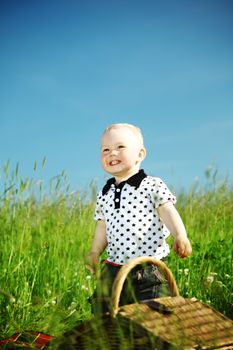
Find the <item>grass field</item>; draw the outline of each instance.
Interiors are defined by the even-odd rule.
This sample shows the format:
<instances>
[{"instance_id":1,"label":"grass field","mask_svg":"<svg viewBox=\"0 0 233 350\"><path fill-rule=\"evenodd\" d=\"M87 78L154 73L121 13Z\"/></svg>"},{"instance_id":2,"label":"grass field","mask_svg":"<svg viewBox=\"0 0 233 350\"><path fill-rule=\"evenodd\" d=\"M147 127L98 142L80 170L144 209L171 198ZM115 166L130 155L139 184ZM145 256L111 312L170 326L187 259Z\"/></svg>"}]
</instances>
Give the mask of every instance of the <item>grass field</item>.
<instances>
[{"instance_id":1,"label":"grass field","mask_svg":"<svg viewBox=\"0 0 233 350\"><path fill-rule=\"evenodd\" d=\"M95 186L91 185L89 194L70 193L65 172L51 180L50 184L45 188L42 180L21 179L18 166L12 170L7 162L1 172L1 182L3 186L0 201L0 228L1 232L0 251L0 334L2 339L16 332L31 329L45 332L55 336L69 329L79 321L90 318L91 312L87 299L93 292L95 281L84 266L83 259L90 247L95 224L93 218ZM233 188L231 183L217 179L216 170L206 172L206 185L202 188L196 184L185 193L179 193L177 207L183 219L193 246L192 258L181 260L172 252L168 260L168 264L176 279L181 294L185 297L195 297L212 306L229 317L233 319L232 262L233 212ZM35 163L35 179L39 165ZM173 240L169 238L171 245Z\"/></svg>"}]
</instances>

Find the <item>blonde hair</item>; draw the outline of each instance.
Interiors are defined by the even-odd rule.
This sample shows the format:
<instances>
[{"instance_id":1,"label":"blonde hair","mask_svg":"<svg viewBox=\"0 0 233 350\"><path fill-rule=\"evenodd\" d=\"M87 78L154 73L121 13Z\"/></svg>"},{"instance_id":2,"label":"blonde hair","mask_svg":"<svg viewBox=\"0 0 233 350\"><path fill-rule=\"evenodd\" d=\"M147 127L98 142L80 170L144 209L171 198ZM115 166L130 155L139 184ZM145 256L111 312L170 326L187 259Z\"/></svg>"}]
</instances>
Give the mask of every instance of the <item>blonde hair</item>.
<instances>
[{"instance_id":1,"label":"blonde hair","mask_svg":"<svg viewBox=\"0 0 233 350\"><path fill-rule=\"evenodd\" d=\"M112 129L123 128L128 128L134 133L141 145L142 146L144 147L144 142L142 133L140 128L131 124L125 123L114 123L116 124L112 124L105 128L105 129L102 136L106 133Z\"/></svg>"}]
</instances>

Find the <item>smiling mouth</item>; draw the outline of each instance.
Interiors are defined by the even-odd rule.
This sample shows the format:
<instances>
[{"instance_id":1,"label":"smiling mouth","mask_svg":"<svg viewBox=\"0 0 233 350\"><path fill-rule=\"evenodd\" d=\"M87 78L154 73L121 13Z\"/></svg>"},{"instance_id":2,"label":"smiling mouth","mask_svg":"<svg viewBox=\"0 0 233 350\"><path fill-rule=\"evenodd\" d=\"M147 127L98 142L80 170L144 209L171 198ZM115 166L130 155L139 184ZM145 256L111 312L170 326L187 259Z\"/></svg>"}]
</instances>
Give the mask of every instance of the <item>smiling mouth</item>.
<instances>
[{"instance_id":1,"label":"smiling mouth","mask_svg":"<svg viewBox=\"0 0 233 350\"><path fill-rule=\"evenodd\" d=\"M120 164L121 163L120 160L113 160L109 162L109 164L110 166L114 166Z\"/></svg>"}]
</instances>

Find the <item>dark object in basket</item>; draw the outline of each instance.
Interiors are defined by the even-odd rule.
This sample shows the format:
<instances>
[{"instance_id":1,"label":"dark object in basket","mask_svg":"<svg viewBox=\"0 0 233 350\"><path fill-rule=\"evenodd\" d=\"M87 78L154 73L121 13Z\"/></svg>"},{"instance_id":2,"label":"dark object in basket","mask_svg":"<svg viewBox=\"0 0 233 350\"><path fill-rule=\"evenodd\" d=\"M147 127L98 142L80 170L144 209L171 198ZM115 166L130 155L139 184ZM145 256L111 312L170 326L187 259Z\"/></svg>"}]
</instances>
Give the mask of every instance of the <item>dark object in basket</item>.
<instances>
[{"instance_id":1,"label":"dark object in basket","mask_svg":"<svg viewBox=\"0 0 233 350\"><path fill-rule=\"evenodd\" d=\"M51 349L62 350L88 350L86 349L97 350L103 349L110 350L119 350L123 349L132 350L173 350L190 350L194 349L211 350L215 349L222 350L233 349L233 322L212 308L195 299L186 299L180 296L174 279L170 271L163 262L154 259L149 257L137 258L121 268L114 283L111 301L111 310L110 314L96 316L71 330L63 336L51 342ZM154 300L126 305L119 307L120 294L125 280L128 274L136 265L148 262L158 266L165 276L172 292L172 297L165 297Z\"/></svg>"},{"instance_id":2,"label":"dark object in basket","mask_svg":"<svg viewBox=\"0 0 233 350\"><path fill-rule=\"evenodd\" d=\"M146 300L138 302L141 304L144 304L150 307L150 309L157 311L163 314L171 314L173 312L172 309L165 305L157 301L152 299L153 300Z\"/></svg>"}]
</instances>

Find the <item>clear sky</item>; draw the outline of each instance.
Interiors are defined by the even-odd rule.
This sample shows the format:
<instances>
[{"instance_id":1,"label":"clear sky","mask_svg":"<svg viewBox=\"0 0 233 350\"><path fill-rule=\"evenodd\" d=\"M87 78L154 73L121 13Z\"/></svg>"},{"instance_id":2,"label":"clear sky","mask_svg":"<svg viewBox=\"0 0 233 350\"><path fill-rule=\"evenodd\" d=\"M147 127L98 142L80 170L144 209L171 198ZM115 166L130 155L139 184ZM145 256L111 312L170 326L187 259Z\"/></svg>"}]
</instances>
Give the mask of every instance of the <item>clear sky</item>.
<instances>
[{"instance_id":1,"label":"clear sky","mask_svg":"<svg viewBox=\"0 0 233 350\"><path fill-rule=\"evenodd\" d=\"M99 139L104 127L115 122L126 122L135 124L143 130L148 155L142 166L148 174L161 177L166 183L178 189L187 188L198 178L200 182L204 181L204 172L211 163L215 164L221 177L233 178L233 166L233 1L228 0L41 0L0 0L0 162L1 170L5 161L10 160L13 169L19 161L21 176L36 176L46 182L65 168L73 190L88 188L88 184L94 179L101 185L107 177L102 171L99 161ZM43 170L33 174L34 161L41 163L45 155L48 160Z\"/></svg>"}]
</instances>

